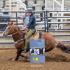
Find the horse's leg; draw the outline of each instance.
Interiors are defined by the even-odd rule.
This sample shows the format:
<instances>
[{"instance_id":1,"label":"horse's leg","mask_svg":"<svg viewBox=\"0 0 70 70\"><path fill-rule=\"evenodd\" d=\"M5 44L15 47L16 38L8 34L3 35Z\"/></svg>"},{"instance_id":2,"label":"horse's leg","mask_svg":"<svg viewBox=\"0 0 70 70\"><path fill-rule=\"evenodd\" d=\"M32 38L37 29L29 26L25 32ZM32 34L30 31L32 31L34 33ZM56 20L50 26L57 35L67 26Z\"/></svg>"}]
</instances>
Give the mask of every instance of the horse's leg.
<instances>
[{"instance_id":1,"label":"horse's leg","mask_svg":"<svg viewBox=\"0 0 70 70\"><path fill-rule=\"evenodd\" d=\"M15 59L16 61L20 58L18 57L21 56L21 52L22 52L21 48L19 49L17 49L17 55Z\"/></svg>"},{"instance_id":2,"label":"horse's leg","mask_svg":"<svg viewBox=\"0 0 70 70\"><path fill-rule=\"evenodd\" d=\"M67 53L70 53L70 47L68 46L63 45L65 44L59 43L58 43L56 47L59 48L63 51Z\"/></svg>"},{"instance_id":3,"label":"horse's leg","mask_svg":"<svg viewBox=\"0 0 70 70\"><path fill-rule=\"evenodd\" d=\"M54 49L54 47L50 48L47 49L46 47L45 52L48 52Z\"/></svg>"}]
</instances>

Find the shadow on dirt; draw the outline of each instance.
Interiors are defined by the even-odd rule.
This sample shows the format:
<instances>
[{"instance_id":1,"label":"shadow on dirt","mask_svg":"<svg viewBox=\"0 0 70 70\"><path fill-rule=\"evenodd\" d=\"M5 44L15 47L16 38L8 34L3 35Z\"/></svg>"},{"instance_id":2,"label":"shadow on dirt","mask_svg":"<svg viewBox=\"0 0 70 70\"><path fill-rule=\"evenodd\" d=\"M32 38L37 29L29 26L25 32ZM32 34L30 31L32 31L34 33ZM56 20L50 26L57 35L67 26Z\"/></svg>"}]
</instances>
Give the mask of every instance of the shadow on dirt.
<instances>
[{"instance_id":1,"label":"shadow on dirt","mask_svg":"<svg viewBox=\"0 0 70 70\"><path fill-rule=\"evenodd\" d=\"M70 62L70 59L69 59L66 57L62 55L57 55L53 57L51 56L46 56L45 58L47 63L48 62ZM19 59L18 61L29 62L29 58L28 60L21 58L23 59ZM10 61L16 61L12 59L14 58L7 59Z\"/></svg>"},{"instance_id":2,"label":"shadow on dirt","mask_svg":"<svg viewBox=\"0 0 70 70\"><path fill-rule=\"evenodd\" d=\"M46 61L49 62L70 62L70 59L69 59L66 57L62 55L57 55L53 57L52 56L50 57L51 56L46 56Z\"/></svg>"}]
</instances>

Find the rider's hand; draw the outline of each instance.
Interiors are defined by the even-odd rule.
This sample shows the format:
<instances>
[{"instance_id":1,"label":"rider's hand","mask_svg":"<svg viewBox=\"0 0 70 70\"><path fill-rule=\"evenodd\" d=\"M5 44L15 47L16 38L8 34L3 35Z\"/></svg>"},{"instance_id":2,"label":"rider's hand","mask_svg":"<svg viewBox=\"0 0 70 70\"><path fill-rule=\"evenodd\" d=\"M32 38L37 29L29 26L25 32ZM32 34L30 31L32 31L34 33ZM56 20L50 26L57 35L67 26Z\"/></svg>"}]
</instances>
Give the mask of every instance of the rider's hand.
<instances>
[{"instance_id":1,"label":"rider's hand","mask_svg":"<svg viewBox=\"0 0 70 70\"><path fill-rule=\"evenodd\" d=\"M25 28L23 32L26 33L28 32L28 28Z\"/></svg>"},{"instance_id":2,"label":"rider's hand","mask_svg":"<svg viewBox=\"0 0 70 70\"><path fill-rule=\"evenodd\" d=\"M24 33L28 32L28 28L25 24L23 27Z\"/></svg>"},{"instance_id":3,"label":"rider's hand","mask_svg":"<svg viewBox=\"0 0 70 70\"><path fill-rule=\"evenodd\" d=\"M26 31L28 31L28 28L25 28Z\"/></svg>"},{"instance_id":4,"label":"rider's hand","mask_svg":"<svg viewBox=\"0 0 70 70\"><path fill-rule=\"evenodd\" d=\"M25 32L28 32L28 28L25 28Z\"/></svg>"}]
</instances>

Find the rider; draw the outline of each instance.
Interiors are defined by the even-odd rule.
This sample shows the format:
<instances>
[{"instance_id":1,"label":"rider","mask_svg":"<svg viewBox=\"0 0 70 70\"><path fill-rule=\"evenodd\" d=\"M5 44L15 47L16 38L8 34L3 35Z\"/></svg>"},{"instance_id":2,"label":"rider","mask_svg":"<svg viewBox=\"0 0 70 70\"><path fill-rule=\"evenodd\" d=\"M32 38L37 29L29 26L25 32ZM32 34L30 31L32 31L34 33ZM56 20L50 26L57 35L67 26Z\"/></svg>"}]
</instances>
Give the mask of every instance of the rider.
<instances>
[{"instance_id":1,"label":"rider","mask_svg":"<svg viewBox=\"0 0 70 70\"><path fill-rule=\"evenodd\" d=\"M36 20L34 15L33 14L32 10L28 10L26 13L26 15L24 21L25 22L24 25L26 25L25 31L26 31L25 39L26 39L25 47L28 51L29 50L28 41L29 39L35 31Z\"/></svg>"}]
</instances>

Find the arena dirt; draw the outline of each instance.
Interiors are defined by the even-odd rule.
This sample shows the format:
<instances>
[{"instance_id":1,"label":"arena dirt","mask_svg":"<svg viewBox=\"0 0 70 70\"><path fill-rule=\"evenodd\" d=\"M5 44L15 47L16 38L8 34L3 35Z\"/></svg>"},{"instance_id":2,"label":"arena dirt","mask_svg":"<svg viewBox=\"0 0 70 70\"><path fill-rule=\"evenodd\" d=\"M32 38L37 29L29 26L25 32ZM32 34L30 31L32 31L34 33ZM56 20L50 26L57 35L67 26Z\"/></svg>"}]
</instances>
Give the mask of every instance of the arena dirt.
<instances>
[{"instance_id":1,"label":"arena dirt","mask_svg":"<svg viewBox=\"0 0 70 70\"><path fill-rule=\"evenodd\" d=\"M26 60L16 61L11 60L14 59L16 55L16 49L11 49L5 50L7 49L1 50L0 51L0 70L70 70L70 54L65 53L60 50L55 48L55 49L50 52L47 52L46 55L46 63L44 64L32 64L29 62L24 61Z\"/></svg>"}]
</instances>

